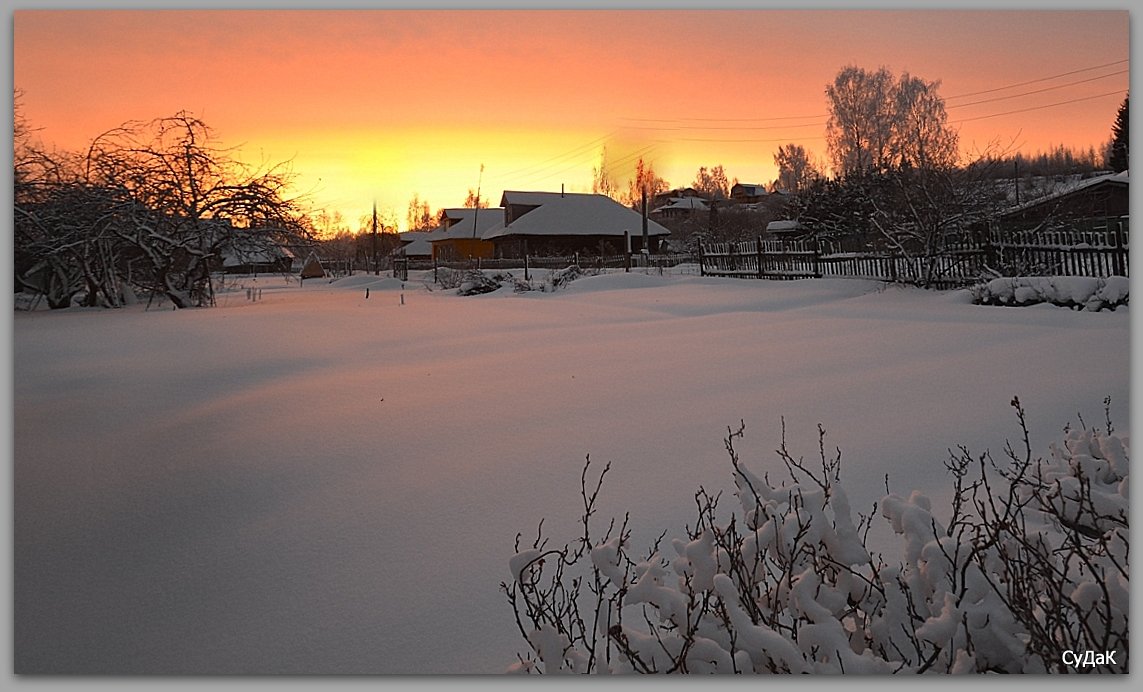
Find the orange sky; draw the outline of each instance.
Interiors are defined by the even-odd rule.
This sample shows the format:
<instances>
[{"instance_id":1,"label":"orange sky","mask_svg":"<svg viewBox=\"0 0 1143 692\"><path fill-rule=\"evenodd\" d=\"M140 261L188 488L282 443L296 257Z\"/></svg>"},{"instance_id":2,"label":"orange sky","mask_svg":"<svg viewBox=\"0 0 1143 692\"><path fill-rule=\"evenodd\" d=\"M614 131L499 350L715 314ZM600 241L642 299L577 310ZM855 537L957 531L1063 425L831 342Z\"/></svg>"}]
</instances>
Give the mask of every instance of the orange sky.
<instances>
[{"instance_id":1,"label":"orange sky","mask_svg":"<svg viewBox=\"0 0 1143 692\"><path fill-rule=\"evenodd\" d=\"M340 211L354 228L374 204L404 225L408 202L415 193L436 208L458 206L476 185L495 204L504 189L588 191L603 145L622 179L641 153L674 186L690 185L699 166L723 165L730 179L767 184L776 176L772 155L780 144L799 143L824 160L825 87L842 67L850 65L937 80L965 149L979 150L994 141L1033 153L1061 144L1077 148L1104 145L1128 85L1129 18L1128 11L735 10L521 11L261 10L246 11L15 11L13 40L14 86L22 91L23 114L46 142L76 150L102 132L123 123L191 111L251 161L292 161L299 192L306 192L314 207Z\"/></svg>"}]
</instances>

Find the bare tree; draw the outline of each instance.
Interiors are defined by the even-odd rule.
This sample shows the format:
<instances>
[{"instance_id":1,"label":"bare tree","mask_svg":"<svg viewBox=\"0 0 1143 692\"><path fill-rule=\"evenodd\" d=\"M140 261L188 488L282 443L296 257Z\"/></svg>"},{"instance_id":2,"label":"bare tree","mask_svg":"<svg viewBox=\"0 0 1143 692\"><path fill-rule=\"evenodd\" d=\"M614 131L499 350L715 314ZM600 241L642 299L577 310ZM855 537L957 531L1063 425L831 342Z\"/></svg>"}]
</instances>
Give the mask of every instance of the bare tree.
<instances>
[{"instance_id":1,"label":"bare tree","mask_svg":"<svg viewBox=\"0 0 1143 692\"><path fill-rule=\"evenodd\" d=\"M814 180L823 177L820 168L813 162L804 146L796 144L781 145L774 155L774 162L780 171L775 187L788 192L796 193L807 188Z\"/></svg>"},{"instance_id":2,"label":"bare tree","mask_svg":"<svg viewBox=\"0 0 1143 692\"><path fill-rule=\"evenodd\" d=\"M703 166L698 169L692 187L709 198L716 200L728 198L730 187L722 164L709 168Z\"/></svg>"},{"instance_id":3,"label":"bare tree","mask_svg":"<svg viewBox=\"0 0 1143 692\"><path fill-rule=\"evenodd\" d=\"M847 66L840 71L832 84L827 86L826 93L830 106L830 115L826 131L827 145L834 172L837 176L884 167L890 163L893 134L894 111L892 98L894 79L886 68L871 72L855 66Z\"/></svg>"},{"instance_id":4,"label":"bare tree","mask_svg":"<svg viewBox=\"0 0 1143 692\"><path fill-rule=\"evenodd\" d=\"M434 216L427 201L420 198L419 193L414 194L408 205L407 218L407 228L411 231L416 231L432 229L435 225Z\"/></svg>"},{"instance_id":5,"label":"bare tree","mask_svg":"<svg viewBox=\"0 0 1143 692\"><path fill-rule=\"evenodd\" d=\"M872 72L851 65L842 69L826 91L830 106L830 117L826 129L827 144L835 176L839 177L903 166L919 168L947 168L956 164L958 156L958 137L948 125L944 101L938 94L939 82L929 82L905 73L898 80L885 67Z\"/></svg>"},{"instance_id":6,"label":"bare tree","mask_svg":"<svg viewBox=\"0 0 1143 692\"><path fill-rule=\"evenodd\" d=\"M601 151L599 165L593 168L592 192L596 194L601 194L613 199L617 199L620 191L608 167L607 154L606 146Z\"/></svg>"},{"instance_id":7,"label":"bare tree","mask_svg":"<svg viewBox=\"0 0 1143 692\"><path fill-rule=\"evenodd\" d=\"M469 187L466 198L463 204L464 208L479 208L481 209L488 208L488 202L487 198L480 196L477 190Z\"/></svg>"},{"instance_id":8,"label":"bare tree","mask_svg":"<svg viewBox=\"0 0 1143 692\"><path fill-rule=\"evenodd\" d=\"M256 257L275 250L287 241L308 242L311 232L301 224L297 201L286 198L291 176L282 164L264 172L251 169L234 158L231 150L219 148L210 127L186 111L145 123L134 122L102 134L92 142L81 165L84 184L96 188L114 190L126 200L119 210L120 218L111 230L141 261L146 270L132 279L168 297L176 307L204 306L213 303L211 272L227 253L240 257Z\"/></svg>"},{"instance_id":9,"label":"bare tree","mask_svg":"<svg viewBox=\"0 0 1143 692\"><path fill-rule=\"evenodd\" d=\"M956 165L958 160L958 134L948 126L944 100L938 94L939 82L929 82L904 72L894 87L895 103L892 142L893 158L896 165L925 169L949 169Z\"/></svg>"},{"instance_id":10,"label":"bare tree","mask_svg":"<svg viewBox=\"0 0 1143 692\"><path fill-rule=\"evenodd\" d=\"M669 184L654 171L653 164L640 157L636 163L634 178L629 180L627 190L621 197L620 201L627 206L638 209L644 195L650 200L656 195L669 190Z\"/></svg>"}]
</instances>

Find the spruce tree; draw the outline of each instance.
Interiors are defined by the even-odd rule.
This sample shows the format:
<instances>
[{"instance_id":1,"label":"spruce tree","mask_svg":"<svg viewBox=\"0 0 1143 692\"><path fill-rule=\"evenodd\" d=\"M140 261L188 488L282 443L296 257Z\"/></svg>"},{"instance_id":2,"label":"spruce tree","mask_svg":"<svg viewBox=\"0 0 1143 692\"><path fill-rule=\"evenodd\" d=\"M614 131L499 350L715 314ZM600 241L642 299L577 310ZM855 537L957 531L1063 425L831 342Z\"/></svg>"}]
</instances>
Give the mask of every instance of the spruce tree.
<instances>
[{"instance_id":1,"label":"spruce tree","mask_svg":"<svg viewBox=\"0 0 1143 692\"><path fill-rule=\"evenodd\" d=\"M1129 148L1128 144L1129 138L1129 93L1119 108L1112 130L1112 141L1110 146L1108 162L1111 169L1118 173L1128 169L1129 161Z\"/></svg>"}]
</instances>

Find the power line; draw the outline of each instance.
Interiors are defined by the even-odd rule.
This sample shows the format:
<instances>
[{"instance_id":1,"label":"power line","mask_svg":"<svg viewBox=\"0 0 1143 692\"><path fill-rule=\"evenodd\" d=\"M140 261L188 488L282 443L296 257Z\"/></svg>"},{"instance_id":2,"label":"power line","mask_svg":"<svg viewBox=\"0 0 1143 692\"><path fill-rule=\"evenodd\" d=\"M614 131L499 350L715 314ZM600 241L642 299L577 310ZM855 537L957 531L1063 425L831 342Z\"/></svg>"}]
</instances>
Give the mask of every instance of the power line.
<instances>
[{"instance_id":1,"label":"power line","mask_svg":"<svg viewBox=\"0 0 1143 692\"><path fill-rule=\"evenodd\" d=\"M1063 84L1006 96L992 98L961 104L947 106L948 109L964 107L1021 97L1045 92L1077 85L1128 73L1128 70L1122 70L1116 72Z\"/></svg>"},{"instance_id":2,"label":"power line","mask_svg":"<svg viewBox=\"0 0 1143 692\"><path fill-rule=\"evenodd\" d=\"M536 169L543 169L548 163L552 163L565 158L578 155L607 140L617 134L618 130L612 130L612 131L592 141L574 148L563 153L540 162L512 171L498 175L497 177L502 177L514 175Z\"/></svg>"},{"instance_id":3,"label":"power line","mask_svg":"<svg viewBox=\"0 0 1143 692\"><path fill-rule=\"evenodd\" d=\"M667 119L663 118L637 118L625 117L620 119L629 122L647 122L678 123L677 127L664 129L676 129L680 130L693 129L779 129L774 127L768 128L729 127L720 128L682 125L688 122L722 122L726 123L745 122L770 122L780 120L794 120L827 119L831 116L825 114L798 116L779 116L760 118L718 118L700 117ZM979 91L971 92L949 97L942 97L943 101L997 92L1072 75L1104 68L1129 62L1126 58L1108 63L1078 69L1040 78ZM994 99L1000 100L1052 90L1127 73L1128 69L1121 71L1057 86ZM976 102L946 106L953 108L989 102L989 99ZM819 123L808 123L801 125L792 125L788 127L811 127Z\"/></svg>"},{"instance_id":4,"label":"power line","mask_svg":"<svg viewBox=\"0 0 1143 692\"><path fill-rule=\"evenodd\" d=\"M946 100L961 98L995 92L1050 80L1062 77L1112 66L1128 62L1128 59L1123 59L1104 64L1070 71L1054 75L1000 87L946 97Z\"/></svg>"},{"instance_id":5,"label":"power line","mask_svg":"<svg viewBox=\"0 0 1143 692\"><path fill-rule=\"evenodd\" d=\"M949 124L957 124L965 122L1014 114L1038 110L1063 105L1102 98L1109 96L1127 93L1122 89L1102 94L1084 97L1048 104L1021 109L962 119Z\"/></svg>"}]
</instances>

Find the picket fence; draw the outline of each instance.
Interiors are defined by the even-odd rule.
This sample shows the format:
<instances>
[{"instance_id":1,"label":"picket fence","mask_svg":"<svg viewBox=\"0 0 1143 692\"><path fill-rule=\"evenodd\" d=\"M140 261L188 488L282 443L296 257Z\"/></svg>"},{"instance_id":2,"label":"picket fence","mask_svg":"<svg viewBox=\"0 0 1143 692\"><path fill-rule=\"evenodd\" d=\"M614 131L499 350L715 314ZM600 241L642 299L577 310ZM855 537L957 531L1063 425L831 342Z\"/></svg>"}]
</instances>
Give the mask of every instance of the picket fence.
<instances>
[{"instance_id":1,"label":"picket fence","mask_svg":"<svg viewBox=\"0 0 1143 692\"><path fill-rule=\"evenodd\" d=\"M699 259L701 275L778 280L832 277L866 279L913 284L941 288L953 288L972 284L998 274L1107 277L1129 275L1129 252L1127 218L1108 224L1102 229L1005 234L992 232L977 240L948 244L932 255L910 256L885 250L848 252L839 251L826 241L808 240L763 239L734 243L702 244Z\"/></svg>"}]
</instances>

